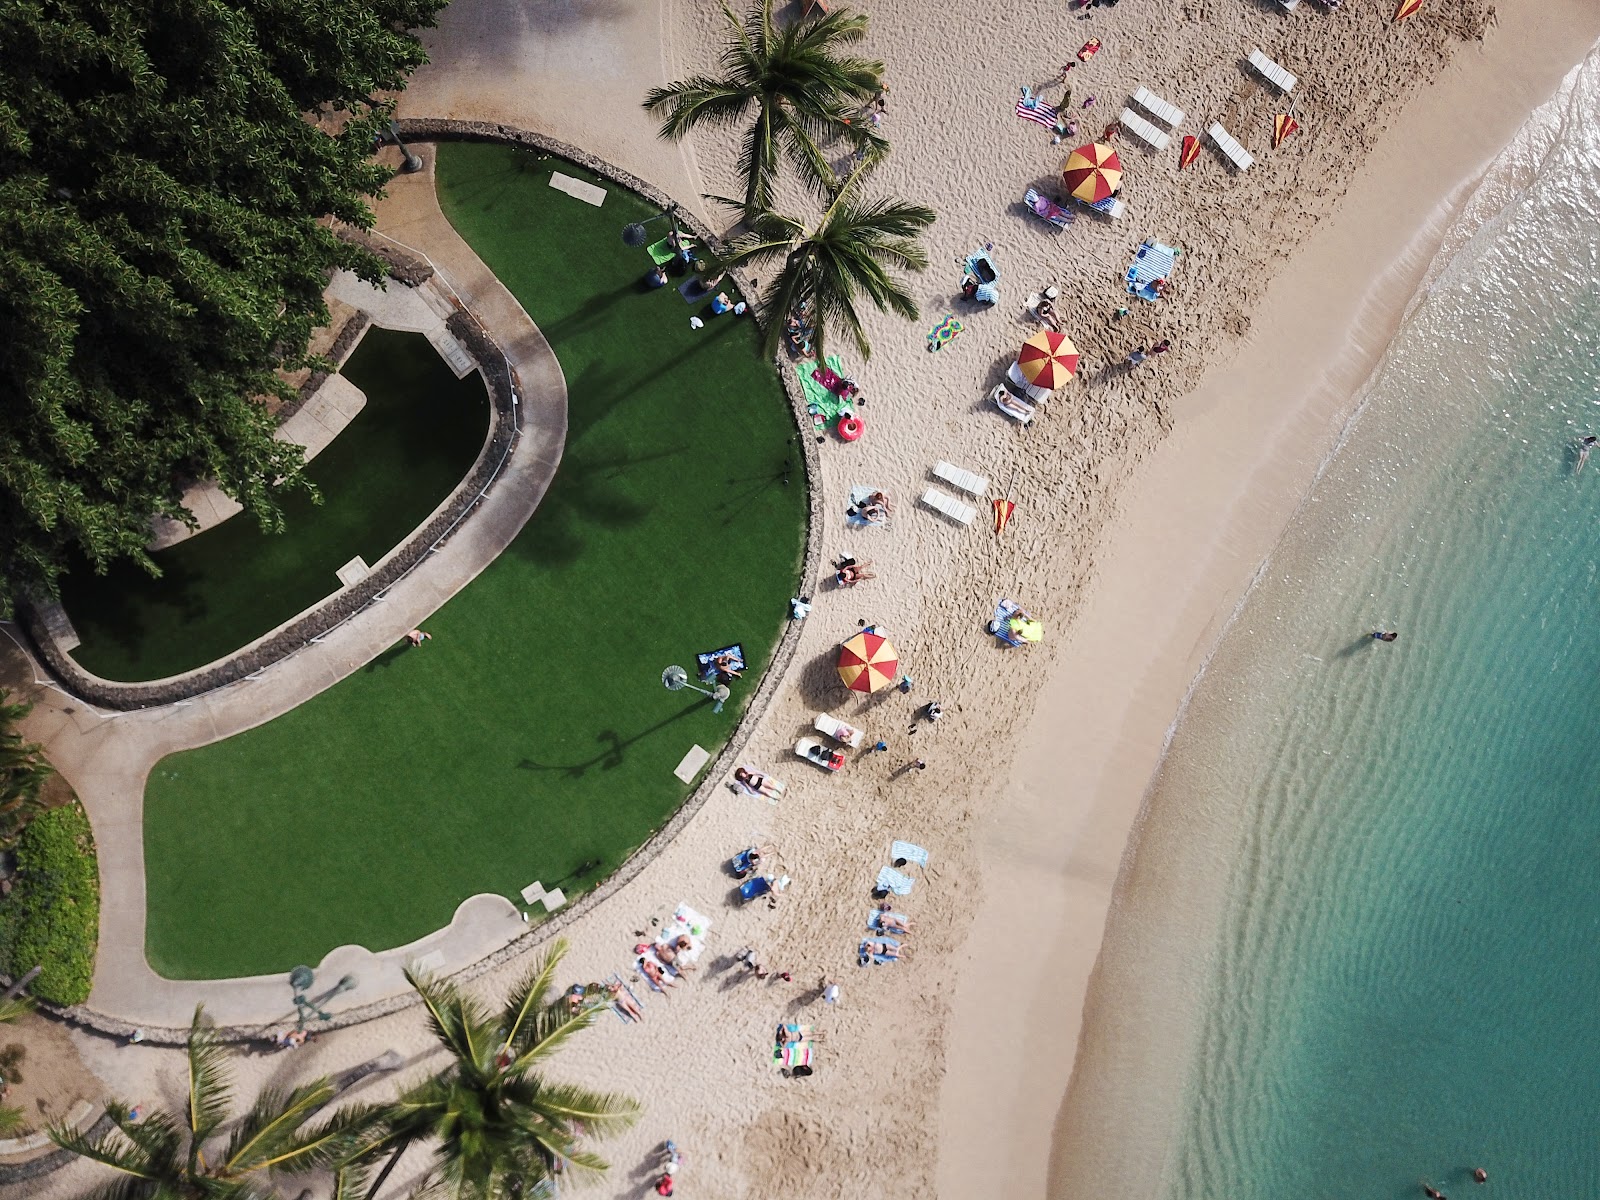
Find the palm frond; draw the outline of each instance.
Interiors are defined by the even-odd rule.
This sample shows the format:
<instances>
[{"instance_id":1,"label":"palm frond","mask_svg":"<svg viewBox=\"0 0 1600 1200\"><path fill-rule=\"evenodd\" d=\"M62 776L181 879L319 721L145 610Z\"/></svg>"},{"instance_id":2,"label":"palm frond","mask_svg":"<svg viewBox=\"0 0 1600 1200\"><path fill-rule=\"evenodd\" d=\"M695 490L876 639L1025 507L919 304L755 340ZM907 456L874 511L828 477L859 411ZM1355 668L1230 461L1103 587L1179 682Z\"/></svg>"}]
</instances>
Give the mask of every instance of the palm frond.
<instances>
[{"instance_id":1,"label":"palm frond","mask_svg":"<svg viewBox=\"0 0 1600 1200\"><path fill-rule=\"evenodd\" d=\"M187 1121L192 1135L191 1153L197 1155L202 1142L214 1132L227 1117L231 1099L231 1080L227 1065L227 1050L214 1029L204 1018L203 1004L196 1008L187 1041L188 1087L186 1106Z\"/></svg>"},{"instance_id":2,"label":"palm frond","mask_svg":"<svg viewBox=\"0 0 1600 1200\"><path fill-rule=\"evenodd\" d=\"M604 1093L590 1090L576 1085L541 1082L534 1101L541 1113L548 1118L564 1123L581 1123L587 1130L602 1128L608 1133L627 1128L637 1120L643 1110L638 1102L619 1093Z\"/></svg>"},{"instance_id":3,"label":"palm frond","mask_svg":"<svg viewBox=\"0 0 1600 1200\"><path fill-rule=\"evenodd\" d=\"M528 1032L518 1057L506 1067L506 1074L521 1075L552 1055L576 1033L593 1025L604 1009L600 1007L582 1006L574 1013L559 997L556 1002L548 1005L534 1013L527 1024Z\"/></svg>"},{"instance_id":4,"label":"palm frond","mask_svg":"<svg viewBox=\"0 0 1600 1200\"><path fill-rule=\"evenodd\" d=\"M33 1000L28 997L16 997L11 999L0 1000L0 1024L11 1023L33 1009Z\"/></svg>"},{"instance_id":5,"label":"palm frond","mask_svg":"<svg viewBox=\"0 0 1600 1200\"><path fill-rule=\"evenodd\" d=\"M547 1005L557 968L568 950L568 943L563 939L557 939L532 967L510 996L501 1016L503 1049L521 1048L524 1044L523 1031L536 1012Z\"/></svg>"},{"instance_id":6,"label":"palm frond","mask_svg":"<svg viewBox=\"0 0 1600 1200\"><path fill-rule=\"evenodd\" d=\"M742 117L754 99L748 89L734 82L713 79L705 76L696 76L669 85L651 88L641 105L650 113L664 113L658 136L677 142L694 129L703 125L714 127L731 125Z\"/></svg>"},{"instance_id":7,"label":"palm frond","mask_svg":"<svg viewBox=\"0 0 1600 1200\"><path fill-rule=\"evenodd\" d=\"M465 996L454 984L436 979L407 967L404 972L406 978L422 999L436 1037L455 1057L459 1063L471 1064L475 1069L481 1067L480 1052L487 1037L484 1031L487 1019L480 1006Z\"/></svg>"},{"instance_id":8,"label":"palm frond","mask_svg":"<svg viewBox=\"0 0 1600 1200\"><path fill-rule=\"evenodd\" d=\"M0 1137L10 1137L20 1132L28 1127L26 1117L22 1109L14 1106L0 1105Z\"/></svg>"},{"instance_id":9,"label":"palm frond","mask_svg":"<svg viewBox=\"0 0 1600 1200\"><path fill-rule=\"evenodd\" d=\"M322 1078L295 1088L286 1095L274 1088L263 1091L231 1137L221 1165L221 1174L232 1176L263 1169L297 1169L294 1164L323 1165L311 1143L299 1136L300 1127L334 1097L337 1091L328 1079Z\"/></svg>"}]
</instances>

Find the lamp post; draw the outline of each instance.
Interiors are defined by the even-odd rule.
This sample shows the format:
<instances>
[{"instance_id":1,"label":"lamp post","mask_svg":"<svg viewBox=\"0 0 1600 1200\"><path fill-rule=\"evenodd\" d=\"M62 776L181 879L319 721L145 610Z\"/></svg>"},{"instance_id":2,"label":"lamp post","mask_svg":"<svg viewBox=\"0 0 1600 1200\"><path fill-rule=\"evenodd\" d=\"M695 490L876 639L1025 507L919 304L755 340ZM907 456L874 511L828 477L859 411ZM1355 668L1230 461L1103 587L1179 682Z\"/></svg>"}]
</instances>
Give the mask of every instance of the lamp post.
<instances>
[{"instance_id":1,"label":"lamp post","mask_svg":"<svg viewBox=\"0 0 1600 1200\"><path fill-rule=\"evenodd\" d=\"M731 694L726 685L718 684L713 691L705 689L689 682L688 672L681 666L671 665L662 672L662 684L668 690L674 692L689 688L714 700L713 713L720 713Z\"/></svg>"},{"instance_id":2,"label":"lamp post","mask_svg":"<svg viewBox=\"0 0 1600 1200\"><path fill-rule=\"evenodd\" d=\"M678 205L672 204L665 211L642 222L634 222L625 226L622 231L622 238L625 244L634 247L643 247L648 239L647 225L662 218L671 218L674 231L676 231L675 212Z\"/></svg>"},{"instance_id":3,"label":"lamp post","mask_svg":"<svg viewBox=\"0 0 1600 1200\"><path fill-rule=\"evenodd\" d=\"M424 165L422 159L408 150L401 138L397 123L391 119L388 124L388 133L394 143L402 152L404 158L401 173L414 173L422 170Z\"/></svg>"},{"instance_id":4,"label":"lamp post","mask_svg":"<svg viewBox=\"0 0 1600 1200\"><path fill-rule=\"evenodd\" d=\"M334 986L320 996L309 998L307 994L315 983L314 973L310 967L303 965L294 968L289 975L289 981L297 1014L296 1027L303 1030L309 1013L311 1017L325 1021L332 1018L321 1006L340 993L354 989L359 983L358 978L352 974L343 975Z\"/></svg>"}]
</instances>

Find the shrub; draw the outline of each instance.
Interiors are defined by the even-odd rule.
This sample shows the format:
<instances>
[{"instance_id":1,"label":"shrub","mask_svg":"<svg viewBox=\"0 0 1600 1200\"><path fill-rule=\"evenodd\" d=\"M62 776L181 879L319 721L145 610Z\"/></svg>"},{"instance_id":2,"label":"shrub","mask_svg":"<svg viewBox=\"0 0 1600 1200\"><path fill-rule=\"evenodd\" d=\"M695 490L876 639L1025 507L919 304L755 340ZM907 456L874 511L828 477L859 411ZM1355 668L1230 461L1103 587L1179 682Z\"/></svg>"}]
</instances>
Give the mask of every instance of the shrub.
<instances>
[{"instance_id":1,"label":"shrub","mask_svg":"<svg viewBox=\"0 0 1600 1200\"><path fill-rule=\"evenodd\" d=\"M38 964L43 969L30 987L31 994L56 1004L71 1005L87 1000L91 987L98 933L99 884L92 830L80 804L75 802L40 815L25 829L15 849L18 869L10 896L0 903L0 970L15 979Z\"/></svg>"}]
</instances>

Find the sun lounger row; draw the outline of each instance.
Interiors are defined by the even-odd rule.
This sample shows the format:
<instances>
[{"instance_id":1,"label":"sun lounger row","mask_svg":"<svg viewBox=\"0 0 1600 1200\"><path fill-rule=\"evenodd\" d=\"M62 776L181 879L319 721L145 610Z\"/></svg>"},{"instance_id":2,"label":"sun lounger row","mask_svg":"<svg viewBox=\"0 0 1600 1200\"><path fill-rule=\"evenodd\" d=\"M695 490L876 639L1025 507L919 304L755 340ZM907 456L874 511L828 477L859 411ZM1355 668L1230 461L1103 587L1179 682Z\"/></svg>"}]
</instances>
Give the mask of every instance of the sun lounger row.
<instances>
[{"instance_id":1,"label":"sun lounger row","mask_svg":"<svg viewBox=\"0 0 1600 1200\"><path fill-rule=\"evenodd\" d=\"M1133 94L1132 99L1134 103L1171 128L1181 125L1184 119L1184 112L1153 93L1147 87L1141 86Z\"/></svg>"},{"instance_id":2,"label":"sun lounger row","mask_svg":"<svg viewBox=\"0 0 1600 1200\"><path fill-rule=\"evenodd\" d=\"M928 487L921 498L922 504L964 525L969 525L976 515L976 509L937 488Z\"/></svg>"},{"instance_id":3,"label":"sun lounger row","mask_svg":"<svg viewBox=\"0 0 1600 1200\"><path fill-rule=\"evenodd\" d=\"M1227 158L1241 170L1248 170L1254 161L1253 156L1218 123L1214 123L1206 130L1212 140Z\"/></svg>"},{"instance_id":4,"label":"sun lounger row","mask_svg":"<svg viewBox=\"0 0 1600 1200\"><path fill-rule=\"evenodd\" d=\"M1281 91L1285 93L1291 92L1297 82L1296 77L1256 48L1248 57L1249 64Z\"/></svg>"},{"instance_id":5,"label":"sun lounger row","mask_svg":"<svg viewBox=\"0 0 1600 1200\"><path fill-rule=\"evenodd\" d=\"M1165 150L1169 144L1169 136L1153 124L1136 113L1130 108L1125 107L1120 114L1120 122L1125 129L1158 150Z\"/></svg>"},{"instance_id":6,"label":"sun lounger row","mask_svg":"<svg viewBox=\"0 0 1600 1200\"><path fill-rule=\"evenodd\" d=\"M947 462L939 461L932 470L933 475L959 489L975 496L982 497L987 492L988 480L984 477L957 467Z\"/></svg>"}]
</instances>

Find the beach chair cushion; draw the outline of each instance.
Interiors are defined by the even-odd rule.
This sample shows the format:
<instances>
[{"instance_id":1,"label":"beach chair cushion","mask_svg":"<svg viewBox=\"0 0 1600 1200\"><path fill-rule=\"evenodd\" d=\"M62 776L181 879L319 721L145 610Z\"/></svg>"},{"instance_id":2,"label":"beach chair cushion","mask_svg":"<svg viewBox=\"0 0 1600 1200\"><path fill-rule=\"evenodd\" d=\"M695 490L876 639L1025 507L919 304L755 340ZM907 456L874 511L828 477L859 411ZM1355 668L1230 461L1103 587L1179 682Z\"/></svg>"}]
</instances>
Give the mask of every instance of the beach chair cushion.
<instances>
[{"instance_id":1,"label":"beach chair cushion","mask_svg":"<svg viewBox=\"0 0 1600 1200\"><path fill-rule=\"evenodd\" d=\"M1248 57L1248 62L1264 77L1280 90L1285 93L1291 92L1297 82L1296 77L1256 48Z\"/></svg>"},{"instance_id":2,"label":"beach chair cushion","mask_svg":"<svg viewBox=\"0 0 1600 1200\"><path fill-rule=\"evenodd\" d=\"M1144 86L1140 86L1133 94L1133 102L1170 127L1175 128L1182 124L1185 115L1182 110L1159 97Z\"/></svg>"},{"instance_id":3,"label":"beach chair cushion","mask_svg":"<svg viewBox=\"0 0 1600 1200\"><path fill-rule=\"evenodd\" d=\"M1241 170L1248 170L1253 163L1253 156L1218 123L1214 123L1208 128L1207 133L1225 156Z\"/></svg>"},{"instance_id":4,"label":"beach chair cushion","mask_svg":"<svg viewBox=\"0 0 1600 1200\"><path fill-rule=\"evenodd\" d=\"M976 509L937 488L928 487L921 498L926 506L964 525L970 524L976 514Z\"/></svg>"},{"instance_id":5,"label":"beach chair cushion","mask_svg":"<svg viewBox=\"0 0 1600 1200\"><path fill-rule=\"evenodd\" d=\"M988 482L986 478L941 460L935 464L932 470L933 475L961 490L980 497L986 493Z\"/></svg>"},{"instance_id":6,"label":"beach chair cushion","mask_svg":"<svg viewBox=\"0 0 1600 1200\"><path fill-rule=\"evenodd\" d=\"M1166 150L1170 140L1167 134L1126 106L1120 114L1120 123L1132 134L1159 150Z\"/></svg>"}]
</instances>

